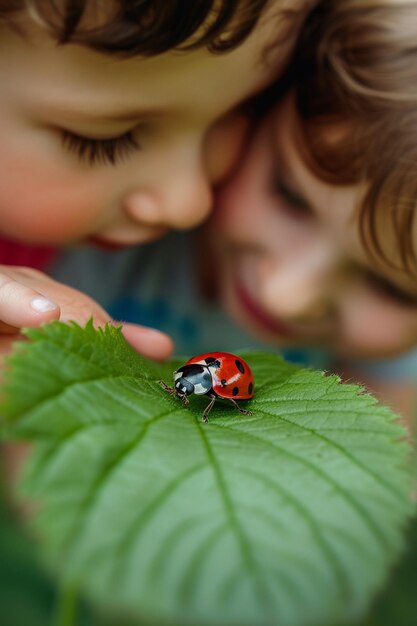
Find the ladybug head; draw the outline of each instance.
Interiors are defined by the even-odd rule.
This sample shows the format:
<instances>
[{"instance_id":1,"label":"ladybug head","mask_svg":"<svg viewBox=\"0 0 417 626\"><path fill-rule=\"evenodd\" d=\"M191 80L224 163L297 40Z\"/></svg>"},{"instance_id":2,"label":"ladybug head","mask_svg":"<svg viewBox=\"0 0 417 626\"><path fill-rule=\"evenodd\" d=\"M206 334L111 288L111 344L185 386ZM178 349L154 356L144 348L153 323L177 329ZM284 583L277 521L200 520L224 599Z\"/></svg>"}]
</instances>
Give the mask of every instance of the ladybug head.
<instances>
[{"instance_id":1,"label":"ladybug head","mask_svg":"<svg viewBox=\"0 0 417 626\"><path fill-rule=\"evenodd\" d=\"M181 397L191 395L194 391L194 385L188 380L184 377L180 376L175 382L175 387L177 395Z\"/></svg>"},{"instance_id":2,"label":"ladybug head","mask_svg":"<svg viewBox=\"0 0 417 626\"><path fill-rule=\"evenodd\" d=\"M210 391L212 387L212 380L210 372L207 367L200 364L187 364L174 373L174 383L177 396L184 397L193 394L201 395Z\"/></svg>"}]
</instances>

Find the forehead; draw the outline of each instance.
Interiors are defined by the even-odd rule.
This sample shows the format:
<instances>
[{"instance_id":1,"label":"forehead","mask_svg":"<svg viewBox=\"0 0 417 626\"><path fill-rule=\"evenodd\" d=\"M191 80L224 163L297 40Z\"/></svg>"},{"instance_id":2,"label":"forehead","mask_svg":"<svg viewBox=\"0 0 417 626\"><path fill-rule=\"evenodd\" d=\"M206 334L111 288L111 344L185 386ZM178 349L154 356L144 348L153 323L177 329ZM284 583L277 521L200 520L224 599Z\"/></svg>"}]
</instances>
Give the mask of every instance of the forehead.
<instances>
[{"instance_id":1,"label":"forehead","mask_svg":"<svg viewBox=\"0 0 417 626\"><path fill-rule=\"evenodd\" d=\"M45 99L50 99L51 92L57 96L61 95L68 107L91 98L97 108L105 110L109 105L123 109L135 108L138 100L143 107L152 107L163 100L190 109L196 105L203 113L205 109L223 110L233 106L242 99L252 95L268 84L281 73L288 59L296 32L276 45L281 13L272 2L256 30L242 45L228 53L215 55L201 49L191 52L171 52L148 58L138 57L123 59L102 54L83 46L70 44L59 46L47 35L44 27L27 18L24 28L28 37L22 38L14 32L2 27L0 46L0 64L1 80L6 82L9 76L9 87L19 88L19 75L30 83L31 89L45 92ZM10 62L13 62L14 76L10 71ZM267 61L264 54L267 48L269 52Z\"/></svg>"}]
</instances>

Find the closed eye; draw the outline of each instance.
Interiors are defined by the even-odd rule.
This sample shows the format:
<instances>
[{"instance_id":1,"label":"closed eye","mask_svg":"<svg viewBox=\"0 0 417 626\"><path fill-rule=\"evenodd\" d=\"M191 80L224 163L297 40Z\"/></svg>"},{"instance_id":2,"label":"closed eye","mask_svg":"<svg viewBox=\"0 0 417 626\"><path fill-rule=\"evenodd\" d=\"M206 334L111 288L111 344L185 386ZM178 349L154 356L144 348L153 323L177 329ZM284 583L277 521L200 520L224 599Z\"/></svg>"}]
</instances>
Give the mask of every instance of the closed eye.
<instances>
[{"instance_id":1,"label":"closed eye","mask_svg":"<svg viewBox=\"0 0 417 626\"><path fill-rule=\"evenodd\" d=\"M274 175L272 182L272 193L282 199L287 210L295 215L306 218L313 216L313 212L310 206L304 198L302 197L285 182L280 176Z\"/></svg>"},{"instance_id":2,"label":"closed eye","mask_svg":"<svg viewBox=\"0 0 417 626\"><path fill-rule=\"evenodd\" d=\"M417 307L417 295L409 294L403 291L395 285L387 281L383 278L374 274L366 273L366 279L367 283L375 292L392 300L401 305L411 307Z\"/></svg>"},{"instance_id":3,"label":"closed eye","mask_svg":"<svg viewBox=\"0 0 417 626\"><path fill-rule=\"evenodd\" d=\"M65 150L75 155L81 162L86 162L90 165L103 164L115 165L129 157L131 153L141 149L139 144L131 131L117 137L112 138L98 139L84 137L67 130L62 130L62 142Z\"/></svg>"}]
</instances>

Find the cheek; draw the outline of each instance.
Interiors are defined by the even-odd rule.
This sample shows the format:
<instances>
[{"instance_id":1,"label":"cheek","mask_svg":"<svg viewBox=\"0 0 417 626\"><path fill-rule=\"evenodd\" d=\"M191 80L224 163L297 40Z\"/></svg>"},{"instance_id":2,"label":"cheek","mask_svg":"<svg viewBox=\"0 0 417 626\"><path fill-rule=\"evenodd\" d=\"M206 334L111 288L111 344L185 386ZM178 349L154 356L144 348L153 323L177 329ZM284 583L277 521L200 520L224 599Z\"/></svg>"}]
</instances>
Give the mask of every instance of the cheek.
<instances>
[{"instance_id":1,"label":"cheek","mask_svg":"<svg viewBox=\"0 0 417 626\"><path fill-rule=\"evenodd\" d=\"M252 150L230 180L222 186L216 199L216 209L213 220L220 233L235 237L240 233L249 237L255 237L260 224L265 225L268 220L270 200L265 171L265 165L261 155L258 150Z\"/></svg>"},{"instance_id":2,"label":"cheek","mask_svg":"<svg viewBox=\"0 0 417 626\"><path fill-rule=\"evenodd\" d=\"M249 122L245 117L234 114L227 117L221 120L210 129L206 142L205 152L206 156L207 170L209 180L215 185L219 184L230 176L232 172L236 169L239 162L242 157L249 132Z\"/></svg>"},{"instance_id":3,"label":"cheek","mask_svg":"<svg viewBox=\"0 0 417 626\"><path fill-rule=\"evenodd\" d=\"M3 235L31 243L59 244L69 242L89 234L91 229L94 229L100 213L100 202L99 185L86 184L86 180L73 172L66 172L52 161L47 163L31 154L27 156L20 153L13 158L13 154L0 149L0 170L2 174L0 182L0 229Z\"/></svg>"},{"instance_id":4,"label":"cheek","mask_svg":"<svg viewBox=\"0 0 417 626\"><path fill-rule=\"evenodd\" d=\"M271 192L270 183L264 172L258 172L249 168L238 173L220 193L213 218L213 224L220 240L237 245L247 246L281 263L288 263L292 264L305 259L306 251L310 249L315 240L320 240L320 231L314 222L295 218L289 213L283 205L283 201Z\"/></svg>"},{"instance_id":5,"label":"cheek","mask_svg":"<svg viewBox=\"0 0 417 626\"><path fill-rule=\"evenodd\" d=\"M409 349L417 344L417 313L383 301L383 299L369 297L365 297L357 301L357 306L352 302L350 306L345 307L342 317L342 340L346 351L364 356L375 357L393 356Z\"/></svg>"},{"instance_id":6,"label":"cheek","mask_svg":"<svg viewBox=\"0 0 417 626\"><path fill-rule=\"evenodd\" d=\"M235 230L234 228L237 224L239 228L245 220L248 214L248 207L244 192L244 188L240 187L239 177L236 177L221 189L216 198L215 207L211 221L214 226L220 235L227 235Z\"/></svg>"}]
</instances>

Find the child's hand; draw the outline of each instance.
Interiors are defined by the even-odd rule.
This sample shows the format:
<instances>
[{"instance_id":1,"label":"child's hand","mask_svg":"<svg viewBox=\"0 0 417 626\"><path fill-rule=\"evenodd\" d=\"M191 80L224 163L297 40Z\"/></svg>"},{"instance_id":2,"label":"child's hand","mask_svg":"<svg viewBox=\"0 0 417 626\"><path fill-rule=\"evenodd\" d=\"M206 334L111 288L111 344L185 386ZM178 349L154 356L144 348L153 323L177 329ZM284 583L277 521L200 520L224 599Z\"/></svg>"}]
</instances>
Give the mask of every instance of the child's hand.
<instances>
[{"instance_id":1,"label":"child's hand","mask_svg":"<svg viewBox=\"0 0 417 626\"><path fill-rule=\"evenodd\" d=\"M83 325L92 317L96 327L112 321L109 315L93 300L82 292L55 281L41 272L31 268L0 265L0 357L8 354L22 327L36 327L44 323L54 320L68 321L72 320ZM141 354L157 360L163 360L171 355L173 347L171 339L166 335L156 330L133 324L123 324L123 333L127 341Z\"/></svg>"},{"instance_id":2,"label":"child's hand","mask_svg":"<svg viewBox=\"0 0 417 626\"><path fill-rule=\"evenodd\" d=\"M73 320L83 325L92 317L96 327L112 321L109 315L93 300L82 292L55 281L41 272L31 268L0 265L0 366L3 357L11 352L13 342L19 338L19 332L22 327L35 327L47 322L55 320L69 321ZM126 339L139 353L157 360L164 360L171 355L173 347L171 339L163 333L153 329L133 324L123 324L123 333ZM10 444L2 446L0 463L5 469L6 482L11 486L16 482L23 461L29 450L28 444ZM32 507L28 502L21 507L24 516L30 516Z\"/></svg>"}]
</instances>

